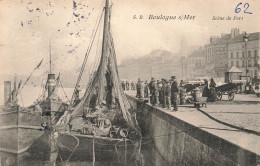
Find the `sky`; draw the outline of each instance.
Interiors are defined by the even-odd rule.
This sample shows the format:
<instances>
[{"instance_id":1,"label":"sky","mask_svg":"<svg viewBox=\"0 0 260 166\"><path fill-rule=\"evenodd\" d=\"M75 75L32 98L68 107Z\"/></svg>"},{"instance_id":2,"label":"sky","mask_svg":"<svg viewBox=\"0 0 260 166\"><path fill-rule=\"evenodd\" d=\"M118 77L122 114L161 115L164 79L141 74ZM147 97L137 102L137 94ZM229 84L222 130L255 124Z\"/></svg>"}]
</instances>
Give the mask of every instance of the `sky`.
<instances>
[{"instance_id":1,"label":"sky","mask_svg":"<svg viewBox=\"0 0 260 166\"><path fill-rule=\"evenodd\" d=\"M231 28L239 28L241 32L246 31L249 33L260 32L260 0L254 0L245 1L229 0L181 0L109 0L112 2L111 25L111 32L114 39L114 43L117 56L119 63L123 60L134 57L135 58L149 54L152 50L161 49L167 50L174 53L179 51L181 38L185 38L189 46L202 46L209 42L209 36L219 36L223 33L230 33ZM48 58L51 47L53 66L53 71L66 70L78 72L91 40L91 36L95 30L95 26L99 19L104 5L104 0L15 0L0 0L0 74L11 74L15 73L28 75L43 57L44 58L43 65L35 74L40 75L49 68L49 62ZM100 54L102 30L100 27L97 31L88 65L89 68L94 62L96 56ZM176 16L176 20L148 19L150 15ZM218 17L243 17L243 20L212 20L213 16ZM178 20L178 16L186 15L195 16L194 20ZM241 2L243 3L237 7L242 9L239 13L235 13L235 8ZM144 19L133 19L135 14L138 18L141 14ZM248 7L246 11L253 14L244 13L244 7ZM104 26L102 20L100 26Z\"/></svg>"}]
</instances>

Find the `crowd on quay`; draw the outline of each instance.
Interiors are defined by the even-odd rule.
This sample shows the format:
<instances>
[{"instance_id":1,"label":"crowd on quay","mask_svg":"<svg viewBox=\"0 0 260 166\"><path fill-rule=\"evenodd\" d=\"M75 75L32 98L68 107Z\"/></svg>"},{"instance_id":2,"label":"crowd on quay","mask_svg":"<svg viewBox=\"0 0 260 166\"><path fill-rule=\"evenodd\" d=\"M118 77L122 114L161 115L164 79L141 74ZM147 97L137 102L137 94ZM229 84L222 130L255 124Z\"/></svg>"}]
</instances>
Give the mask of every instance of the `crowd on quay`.
<instances>
[{"instance_id":1,"label":"crowd on quay","mask_svg":"<svg viewBox=\"0 0 260 166\"><path fill-rule=\"evenodd\" d=\"M160 80L156 80L156 79L152 77L150 83L146 80L145 82L139 78L136 84L133 80L131 83L127 81L122 81L122 87L124 91L132 90L136 90L136 97L142 99L142 98L146 98L150 99L150 103L154 106L159 107L157 106L171 110L173 106L173 111L178 111L178 104L182 105L186 103L186 90L184 86L185 85L183 80L180 81L180 84L178 84L176 77L177 76L173 76L168 80L164 78ZM213 78L212 77L209 84L208 80L204 80L204 86L202 92L202 97L207 97L209 101L214 102L216 99L216 84Z\"/></svg>"}]
</instances>

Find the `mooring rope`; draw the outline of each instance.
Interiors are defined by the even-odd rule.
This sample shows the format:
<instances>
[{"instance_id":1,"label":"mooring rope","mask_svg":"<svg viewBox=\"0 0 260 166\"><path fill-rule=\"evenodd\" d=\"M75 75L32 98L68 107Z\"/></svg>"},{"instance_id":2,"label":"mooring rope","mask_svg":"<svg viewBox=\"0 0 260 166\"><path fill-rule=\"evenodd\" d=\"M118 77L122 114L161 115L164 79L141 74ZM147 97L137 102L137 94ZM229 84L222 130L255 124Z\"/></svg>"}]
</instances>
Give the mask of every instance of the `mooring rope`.
<instances>
[{"instance_id":1,"label":"mooring rope","mask_svg":"<svg viewBox=\"0 0 260 166\"><path fill-rule=\"evenodd\" d=\"M240 130L247 133L254 134L258 136L260 136L260 132L249 129L248 129L241 127L230 124L215 118L199 108L196 109L206 116L211 119L217 122L226 126Z\"/></svg>"}]
</instances>

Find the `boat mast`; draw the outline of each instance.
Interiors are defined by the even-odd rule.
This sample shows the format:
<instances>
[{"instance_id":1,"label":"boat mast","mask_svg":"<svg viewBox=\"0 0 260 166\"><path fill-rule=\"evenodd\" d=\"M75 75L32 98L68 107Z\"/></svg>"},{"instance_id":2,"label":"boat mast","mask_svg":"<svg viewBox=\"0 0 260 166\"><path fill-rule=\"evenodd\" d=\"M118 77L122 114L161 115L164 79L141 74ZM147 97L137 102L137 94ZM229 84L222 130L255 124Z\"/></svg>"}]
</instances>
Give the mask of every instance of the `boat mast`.
<instances>
[{"instance_id":1,"label":"boat mast","mask_svg":"<svg viewBox=\"0 0 260 166\"><path fill-rule=\"evenodd\" d=\"M51 39L49 42L49 57L50 65L49 63L50 67L50 75L52 72L52 62L51 58L52 60L51 55Z\"/></svg>"},{"instance_id":2,"label":"boat mast","mask_svg":"<svg viewBox=\"0 0 260 166\"><path fill-rule=\"evenodd\" d=\"M48 97L49 98L51 97L54 92L54 91L56 87L55 74L52 74L52 67L51 52L51 39L49 42L49 55L50 69L47 80Z\"/></svg>"},{"instance_id":3,"label":"boat mast","mask_svg":"<svg viewBox=\"0 0 260 166\"><path fill-rule=\"evenodd\" d=\"M108 28L109 12L109 0L106 0L105 10L104 21L103 38L102 49L101 62L100 60L101 70L101 75L99 87L98 101L101 102L104 98L104 79L106 64L105 66L107 59L107 46Z\"/></svg>"}]
</instances>

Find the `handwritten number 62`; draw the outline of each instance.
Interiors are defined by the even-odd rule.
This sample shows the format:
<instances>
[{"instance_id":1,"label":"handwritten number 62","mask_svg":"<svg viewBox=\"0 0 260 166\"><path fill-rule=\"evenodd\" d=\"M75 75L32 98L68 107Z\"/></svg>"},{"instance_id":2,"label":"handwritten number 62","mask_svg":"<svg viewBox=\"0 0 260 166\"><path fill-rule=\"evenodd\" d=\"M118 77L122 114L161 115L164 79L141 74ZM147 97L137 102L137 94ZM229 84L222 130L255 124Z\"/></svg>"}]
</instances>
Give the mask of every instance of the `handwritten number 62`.
<instances>
[{"instance_id":1,"label":"handwritten number 62","mask_svg":"<svg viewBox=\"0 0 260 166\"><path fill-rule=\"evenodd\" d=\"M253 14L251 12L247 12L248 7L249 9L249 4L247 3L244 4L244 10L245 8L244 13L251 14ZM242 9L238 7L243 3L241 2L236 6L235 11L235 13L239 13L241 10Z\"/></svg>"}]
</instances>

